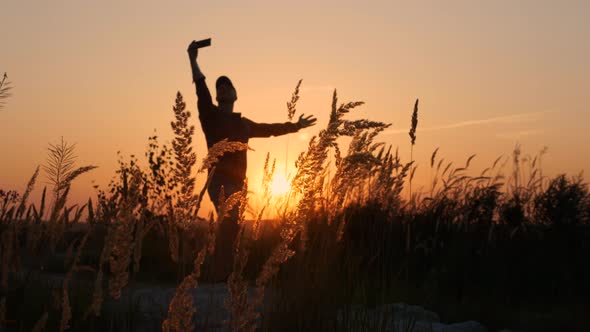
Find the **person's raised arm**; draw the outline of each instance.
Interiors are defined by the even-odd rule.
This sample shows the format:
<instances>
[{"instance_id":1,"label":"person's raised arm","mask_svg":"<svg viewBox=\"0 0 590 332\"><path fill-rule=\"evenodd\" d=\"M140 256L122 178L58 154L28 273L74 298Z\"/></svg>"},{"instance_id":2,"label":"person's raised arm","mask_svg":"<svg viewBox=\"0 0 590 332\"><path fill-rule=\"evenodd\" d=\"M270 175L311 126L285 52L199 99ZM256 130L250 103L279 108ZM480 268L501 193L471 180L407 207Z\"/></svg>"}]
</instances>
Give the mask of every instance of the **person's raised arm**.
<instances>
[{"instance_id":1,"label":"person's raised arm","mask_svg":"<svg viewBox=\"0 0 590 332\"><path fill-rule=\"evenodd\" d=\"M259 137L263 137L278 136L296 132L304 128L315 125L317 119L311 115L306 117L302 114L299 118L298 122L294 123L290 122L269 124L265 123L257 123L245 118L244 119L249 129L249 137L252 138Z\"/></svg>"},{"instance_id":2,"label":"person's raised arm","mask_svg":"<svg viewBox=\"0 0 590 332\"><path fill-rule=\"evenodd\" d=\"M187 50L191 67L193 80L195 84L196 92L198 99L198 108L200 113L203 110L209 110L213 105L211 95L207 86L205 82L205 76L201 71L199 67L197 62L198 52L198 47L194 44L197 42L193 41L189 46Z\"/></svg>"}]
</instances>

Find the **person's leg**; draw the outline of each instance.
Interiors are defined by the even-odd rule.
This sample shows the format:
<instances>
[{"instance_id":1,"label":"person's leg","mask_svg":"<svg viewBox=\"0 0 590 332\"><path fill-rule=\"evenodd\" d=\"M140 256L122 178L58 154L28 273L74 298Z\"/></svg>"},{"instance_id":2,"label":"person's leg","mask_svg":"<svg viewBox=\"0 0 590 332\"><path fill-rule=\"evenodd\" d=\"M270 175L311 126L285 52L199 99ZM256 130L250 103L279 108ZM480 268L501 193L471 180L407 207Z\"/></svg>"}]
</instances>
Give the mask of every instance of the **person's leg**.
<instances>
[{"instance_id":1,"label":"person's leg","mask_svg":"<svg viewBox=\"0 0 590 332\"><path fill-rule=\"evenodd\" d=\"M213 259L214 269L214 279L219 281L226 280L233 268L234 246L236 237L239 231L238 218L239 205L236 205L233 209L229 211L218 226L218 230L216 238L215 251ZM222 185L224 189L224 197L227 198L236 192L238 192L242 189L242 185L225 179L217 179L214 177L211 182L208 190L210 197L214 204L217 213L219 213L219 198Z\"/></svg>"}]
</instances>

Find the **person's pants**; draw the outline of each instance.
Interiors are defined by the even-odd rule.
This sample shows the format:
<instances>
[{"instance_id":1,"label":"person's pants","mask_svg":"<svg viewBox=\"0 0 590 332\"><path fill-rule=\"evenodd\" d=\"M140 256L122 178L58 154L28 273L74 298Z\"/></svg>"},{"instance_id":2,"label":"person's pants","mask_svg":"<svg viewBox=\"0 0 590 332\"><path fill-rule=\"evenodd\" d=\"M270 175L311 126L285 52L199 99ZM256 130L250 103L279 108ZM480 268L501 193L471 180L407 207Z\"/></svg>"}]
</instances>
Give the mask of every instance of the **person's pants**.
<instances>
[{"instance_id":1,"label":"person's pants","mask_svg":"<svg viewBox=\"0 0 590 332\"><path fill-rule=\"evenodd\" d=\"M213 269L214 273L213 278L218 280L225 280L231 272L233 267L234 247L235 240L239 230L238 220L239 216L239 206L237 203L227 214L219 225L218 231L216 237L215 252L213 256ZM221 192L221 187L223 186L225 200L231 195L242 190L243 184L243 180L235 179L230 179L226 177L214 177L211 180L208 189L209 196L215 207L217 213L219 213L219 200Z\"/></svg>"}]
</instances>

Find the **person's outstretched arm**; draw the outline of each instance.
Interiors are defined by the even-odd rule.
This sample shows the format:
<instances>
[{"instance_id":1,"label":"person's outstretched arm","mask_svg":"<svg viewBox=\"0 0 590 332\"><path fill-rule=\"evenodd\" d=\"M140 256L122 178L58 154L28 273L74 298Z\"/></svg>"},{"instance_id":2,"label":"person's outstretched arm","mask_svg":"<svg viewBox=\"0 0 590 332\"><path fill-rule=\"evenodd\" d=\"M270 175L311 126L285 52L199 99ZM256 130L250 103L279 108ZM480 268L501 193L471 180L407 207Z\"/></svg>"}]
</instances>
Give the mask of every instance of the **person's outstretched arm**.
<instances>
[{"instance_id":1,"label":"person's outstretched arm","mask_svg":"<svg viewBox=\"0 0 590 332\"><path fill-rule=\"evenodd\" d=\"M198 52L198 48L193 45L197 42L193 41L189 46L187 50L191 67L193 80L195 84L196 92L198 100L198 104L197 102L199 112L208 111L212 109L213 105L211 95L207 86L205 82L205 76L201 71L199 67L197 62Z\"/></svg>"},{"instance_id":2,"label":"person's outstretched arm","mask_svg":"<svg viewBox=\"0 0 590 332\"><path fill-rule=\"evenodd\" d=\"M298 122L294 123L290 122L269 124L265 123L257 123L245 118L244 119L248 128L250 138L263 137L278 136L296 132L304 128L315 125L317 119L311 115L305 118L303 114L299 118Z\"/></svg>"}]
</instances>

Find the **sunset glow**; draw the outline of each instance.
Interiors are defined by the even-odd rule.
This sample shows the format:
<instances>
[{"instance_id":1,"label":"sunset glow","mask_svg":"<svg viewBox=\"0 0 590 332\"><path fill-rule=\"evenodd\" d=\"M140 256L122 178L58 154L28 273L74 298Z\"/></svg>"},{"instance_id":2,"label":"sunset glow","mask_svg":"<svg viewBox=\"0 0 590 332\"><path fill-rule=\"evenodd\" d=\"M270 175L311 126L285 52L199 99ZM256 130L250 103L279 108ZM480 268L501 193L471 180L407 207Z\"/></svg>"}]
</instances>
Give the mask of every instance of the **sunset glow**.
<instances>
[{"instance_id":1,"label":"sunset glow","mask_svg":"<svg viewBox=\"0 0 590 332\"><path fill-rule=\"evenodd\" d=\"M273 181L270 188L273 195L283 195L289 192L291 185L290 187L290 183L284 176L280 174L275 174Z\"/></svg>"},{"instance_id":2,"label":"sunset glow","mask_svg":"<svg viewBox=\"0 0 590 332\"><path fill-rule=\"evenodd\" d=\"M365 331L403 329L409 331L589 331L590 280L590 114L588 103L590 80L590 0L446 0L352 0L97 1L2 1L0 19L4 28L0 54L0 331L204 331Z\"/></svg>"}]
</instances>

